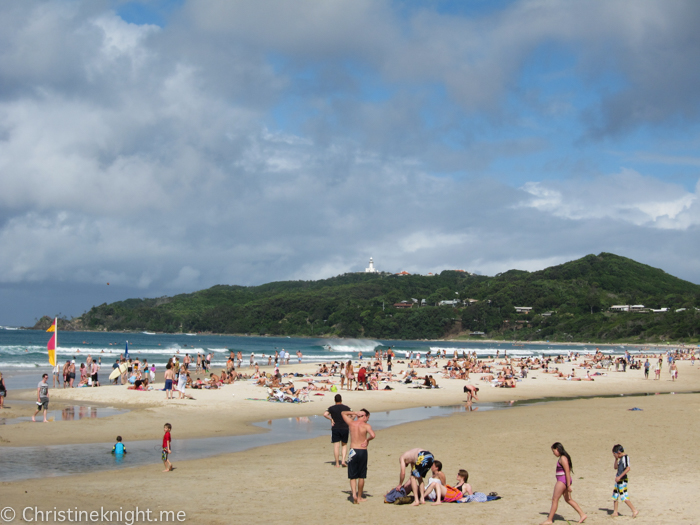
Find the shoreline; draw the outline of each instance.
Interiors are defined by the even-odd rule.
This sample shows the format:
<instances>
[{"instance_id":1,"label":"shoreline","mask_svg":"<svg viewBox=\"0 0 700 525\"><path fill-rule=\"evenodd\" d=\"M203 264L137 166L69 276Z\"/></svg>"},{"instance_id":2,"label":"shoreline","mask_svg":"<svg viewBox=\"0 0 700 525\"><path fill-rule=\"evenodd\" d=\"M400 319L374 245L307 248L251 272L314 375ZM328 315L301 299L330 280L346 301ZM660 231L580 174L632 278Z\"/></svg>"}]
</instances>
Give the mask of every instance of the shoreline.
<instances>
[{"instance_id":1,"label":"shoreline","mask_svg":"<svg viewBox=\"0 0 700 525\"><path fill-rule=\"evenodd\" d=\"M217 390L186 390L196 400L165 400L165 392L157 390L143 392L127 390L126 385L66 389L50 388L52 406L81 404L129 410L129 413L92 420L52 422L52 444L95 443L109 441L121 421L129 426L132 440L153 438L152 418L181 419L187 423L179 432L181 438L243 435L262 432L254 423L287 417L305 417L322 414L333 402L334 393L330 392L309 396L311 402L298 404L261 402L249 400L267 398L266 388L255 386L250 380L241 380ZM666 393L692 393L700 390L700 382L683 379L700 366L691 366L690 361L678 361L680 380L673 382L665 372L660 380L643 380L643 371L616 372L612 370L594 382L559 380L548 374L531 371L528 378L518 382L516 388L494 388L474 375L469 383L480 388L480 400L491 402L521 402L551 399L595 398L603 396ZM462 392L463 380L438 378L439 389L420 389L393 381L391 391L339 391L348 406L365 406L372 411L386 411L428 406L445 406L465 403L466 395ZM37 446L45 443L44 437L29 430L31 423L19 423L4 427L0 435L2 446ZM313 363L295 364L283 366L282 373L309 373L317 369ZM33 402L36 395L34 389L13 390L8 404L12 406L12 399ZM2 412L3 417L20 417L33 414L33 405L29 404ZM419 374L439 375L438 369L419 369ZM154 384L158 389L163 387L162 372ZM216 417L228 413L226 418Z\"/></svg>"},{"instance_id":2,"label":"shoreline","mask_svg":"<svg viewBox=\"0 0 700 525\"><path fill-rule=\"evenodd\" d=\"M348 502L347 470L334 468L330 435L224 453L200 459L178 460L178 441L190 438L241 435L266 431L251 423L281 418L295 419L303 426L305 416L320 416L334 401L330 391L303 405L246 401L245 397L262 397L265 389L242 381L214 391L189 391L197 400L165 402L163 391L137 392L122 387L51 390L52 403L80 401L127 408L129 413L104 418L50 423L22 423L0 427L0 445L10 450L20 446L41 446L64 443L104 443L106 454L117 435L123 436L128 450L129 442L148 440L159 446L164 422L173 424L173 473L163 473L162 466L153 463L116 470L104 469L52 478L46 477L0 483L0 490L14 508L143 509L184 511L190 523L228 525L233 519L256 523L352 521L393 524L433 520L484 524L496 521L540 524L550 507L555 461L549 449L552 442L561 440L573 457L575 467L574 496L589 516L587 524L609 523L613 444L622 442L634 465L630 486L632 500L641 512L635 524L692 523L700 508L693 495L700 480L700 461L687 448L700 430L700 395L646 395L635 398L621 397L620 393L692 392L700 390L700 364L679 360L679 380L672 382L665 366L660 380L644 380L642 370L611 371L592 382L558 380L554 375L534 371L514 389L492 388L473 374L470 383L480 387L480 402L504 402L550 398L511 410L465 411L442 417L404 423L378 431L369 448L369 470L365 488L369 500L358 506ZM442 461L449 484L458 468L467 468L474 491L498 492L504 499L495 502L416 507L383 505L383 495L397 483L399 454L413 447L424 447ZM372 413L428 405L453 405L464 401L463 380L436 378L441 388L436 390L410 389L410 385L397 385L394 391L342 391L343 401L353 409L368 408ZM317 367L309 364L283 366L282 372L313 371ZM561 501L558 514L565 519L573 520L575 513ZM251 495L266 505L244 504ZM419 375L436 370L418 369ZM557 365L564 371L570 363ZM156 462L161 453L153 450ZM33 391L25 391L31 401Z\"/></svg>"},{"instance_id":3,"label":"shoreline","mask_svg":"<svg viewBox=\"0 0 700 525\"><path fill-rule=\"evenodd\" d=\"M308 335L282 335L227 333L200 332L194 334L195 336L218 337L264 338L271 339L332 339L344 341L356 340L361 341L373 341L377 340L427 342L455 342L525 344L564 346L594 345L607 347L614 346L652 347L665 348L677 348L700 347L700 339L696 342L684 342L666 341L662 342L640 341L616 341L606 342L584 341L571 341L567 342L539 340L482 339L475 335L473 339L466 333L458 334L452 337L445 337L437 339L392 339L369 337L357 337L349 338L330 334ZM61 332L80 333L123 334L146 334L141 330L136 331L120 330L91 330L87 329L75 330L61 329ZM190 334L183 332L155 332L147 335L184 336ZM44 332L44 329L31 327L18 327L16 330Z\"/></svg>"},{"instance_id":4,"label":"shoreline","mask_svg":"<svg viewBox=\"0 0 700 525\"><path fill-rule=\"evenodd\" d=\"M700 507L694 496L700 477L699 461L686 447L700 431L700 394L655 396L585 399L536 404L514 410L467 412L382 429L369 447L369 470L365 489L369 500L358 506L348 501L347 470L332 467L333 449L328 436L229 453L198 460L178 461L177 445L187 422L168 418L173 425L175 471L163 474L162 467L152 464L119 470L98 471L56 478L43 478L0 483L5 497L15 509L38 507L41 511L56 508L182 510L190 523L229 524L233 519L256 523L351 521L394 524L434 520L483 524L497 521L540 524L550 507L555 460L549 449L552 442L560 440L571 454L575 465L574 496L588 515L587 524L609 523L613 471L610 450L614 443L623 443L633 462L629 494L640 512L635 524L694 523ZM383 504L383 494L397 483L399 454L415 446L424 447L442 461L449 484L458 468L467 468L474 491L497 492L504 498L496 502L412 507ZM675 390L700 385L700 370L683 364ZM573 520L576 515L562 500L558 520ZM566 387L579 386L565 381L553 383L553 390L567 395ZM266 505L245 504L251 495ZM622 522L630 518L626 506L621 506ZM161 428L164 419L155 417L150 424ZM157 427L153 437L158 441L163 431ZM289 478L291 482L280 484L280 476ZM643 408L638 412L628 411L633 406Z\"/></svg>"}]
</instances>

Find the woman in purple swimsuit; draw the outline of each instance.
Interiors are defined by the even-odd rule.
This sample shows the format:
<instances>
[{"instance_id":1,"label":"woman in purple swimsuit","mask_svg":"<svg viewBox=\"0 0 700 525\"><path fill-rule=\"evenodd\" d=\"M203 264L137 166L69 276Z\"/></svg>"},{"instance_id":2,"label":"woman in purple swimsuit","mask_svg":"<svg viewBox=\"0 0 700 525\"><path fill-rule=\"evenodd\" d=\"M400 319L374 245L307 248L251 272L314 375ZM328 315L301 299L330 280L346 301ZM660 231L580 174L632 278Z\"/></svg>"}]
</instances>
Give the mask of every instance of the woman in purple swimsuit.
<instances>
[{"instance_id":1,"label":"woman in purple swimsuit","mask_svg":"<svg viewBox=\"0 0 700 525\"><path fill-rule=\"evenodd\" d=\"M553 454L558 458L555 475L557 480L555 484L550 512L546 521L540 525L551 525L558 507L558 503L562 495L567 503L573 507L578 513L580 518L578 523L583 523L587 517L576 502L571 498L572 484L571 474L573 471L573 464L570 456L566 451L561 443L557 442L551 446Z\"/></svg>"}]
</instances>

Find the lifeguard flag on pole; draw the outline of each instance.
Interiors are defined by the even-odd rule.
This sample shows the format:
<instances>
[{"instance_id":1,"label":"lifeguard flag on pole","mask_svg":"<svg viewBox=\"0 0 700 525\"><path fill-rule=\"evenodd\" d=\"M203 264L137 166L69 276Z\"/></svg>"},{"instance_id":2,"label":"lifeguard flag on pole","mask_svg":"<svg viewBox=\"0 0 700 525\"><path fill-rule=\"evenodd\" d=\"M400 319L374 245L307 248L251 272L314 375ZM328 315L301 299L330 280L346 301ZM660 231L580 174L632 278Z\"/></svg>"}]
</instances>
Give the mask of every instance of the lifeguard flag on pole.
<instances>
[{"instance_id":1,"label":"lifeguard flag on pole","mask_svg":"<svg viewBox=\"0 0 700 525\"><path fill-rule=\"evenodd\" d=\"M48 332L53 332L53 334L47 345L49 361L52 366L56 366L56 359L57 337L57 317L47 331Z\"/></svg>"}]
</instances>

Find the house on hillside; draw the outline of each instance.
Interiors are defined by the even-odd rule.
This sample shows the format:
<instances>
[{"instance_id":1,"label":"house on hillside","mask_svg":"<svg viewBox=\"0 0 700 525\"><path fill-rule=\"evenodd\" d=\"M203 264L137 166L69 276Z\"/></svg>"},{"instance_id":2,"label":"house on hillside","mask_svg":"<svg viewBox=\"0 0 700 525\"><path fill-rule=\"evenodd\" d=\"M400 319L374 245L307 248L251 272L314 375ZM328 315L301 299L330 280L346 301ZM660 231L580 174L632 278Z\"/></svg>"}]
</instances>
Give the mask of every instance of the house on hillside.
<instances>
[{"instance_id":1,"label":"house on hillside","mask_svg":"<svg viewBox=\"0 0 700 525\"><path fill-rule=\"evenodd\" d=\"M528 314L532 312L533 308L531 307L514 307L516 313L521 313Z\"/></svg>"},{"instance_id":2,"label":"house on hillside","mask_svg":"<svg viewBox=\"0 0 700 525\"><path fill-rule=\"evenodd\" d=\"M622 312L624 311L628 312L630 309L630 305L614 305L609 308L610 311Z\"/></svg>"},{"instance_id":3,"label":"house on hillside","mask_svg":"<svg viewBox=\"0 0 700 525\"><path fill-rule=\"evenodd\" d=\"M447 300L439 301L438 305L441 306L449 306L456 307L460 305L461 305L461 301L456 299L454 300Z\"/></svg>"},{"instance_id":4,"label":"house on hillside","mask_svg":"<svg viewBox=\"0 0 700 525\"><path fill-rule=\"evenodd\" d=\"M393 306L396 308L403 309L408 308L412 308L414 304L413 302L403 301L399 302L401 303L395 303Z\"/></svg>"},{"instance_id":5,"label":"house on hillside","mask_svg":"<svg viewBox=\"0 0 700 525\"><path fill-rule=\"evenodd\" d=\"M625 312L634 312L641 313L649 311L644 305L614 305L609 308L610 311Z\"/></svg>"},{"instance_id":6,"label":"house on hillside","mask_svg":"<svg viewBox=\"0 0 700 525\"><path fill-rule=\"evenodd\" d=\"M405 271L401 271L403 272L396 273L395 275L400 276L407 276L411 275L411 274Z\"/></svg>"}]
</instances>

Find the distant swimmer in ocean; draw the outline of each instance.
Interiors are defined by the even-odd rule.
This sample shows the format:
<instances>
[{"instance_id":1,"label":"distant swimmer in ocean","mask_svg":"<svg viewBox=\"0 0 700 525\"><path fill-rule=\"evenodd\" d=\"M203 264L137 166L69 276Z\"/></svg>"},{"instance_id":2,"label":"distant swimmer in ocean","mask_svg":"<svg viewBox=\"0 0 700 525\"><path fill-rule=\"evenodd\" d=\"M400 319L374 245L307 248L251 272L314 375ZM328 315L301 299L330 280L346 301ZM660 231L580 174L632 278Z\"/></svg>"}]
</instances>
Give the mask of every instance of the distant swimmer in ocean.
<instances>
[{"instance_id":1,"label":"distant swimmer in ocean","mask_svg":"<svg viewBox=\"0 0 700 525\"><path fill-rule=\"evenodd\" d=\"M558 503L562 495L563 495L566 502L576 510L580 517L578 523L583 523L587 517L576 502L571 497L573 464L570 456L566 451L561 443L555 442L551 448L553 453L558 459L556 466L556 474L555 472L556 481L553 494L551 508L548 517L541 525L551 525L558 507Z\"/></svg>"}]
</instances>

